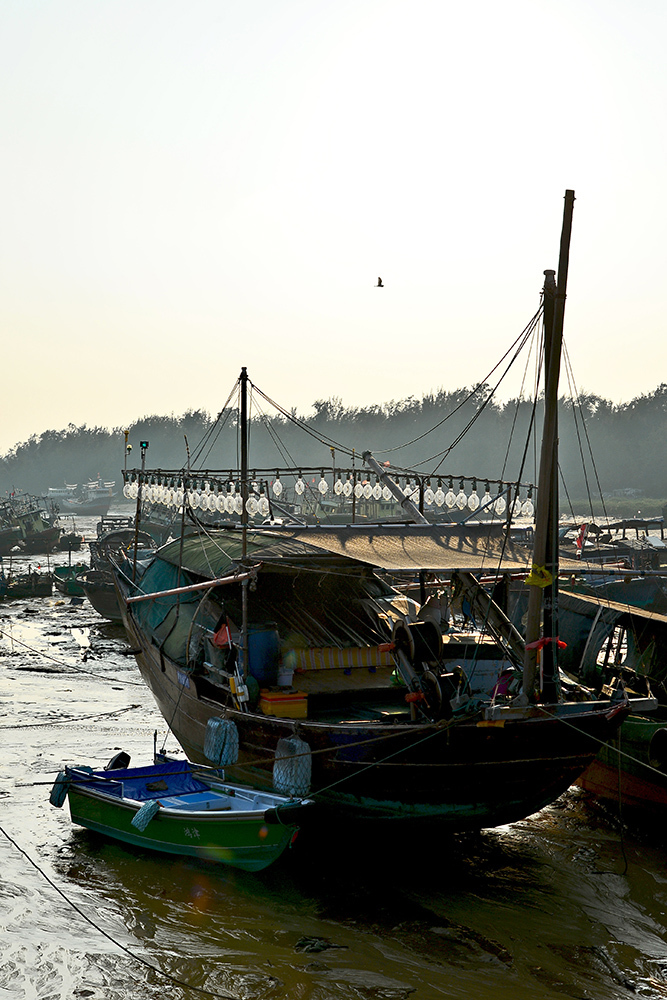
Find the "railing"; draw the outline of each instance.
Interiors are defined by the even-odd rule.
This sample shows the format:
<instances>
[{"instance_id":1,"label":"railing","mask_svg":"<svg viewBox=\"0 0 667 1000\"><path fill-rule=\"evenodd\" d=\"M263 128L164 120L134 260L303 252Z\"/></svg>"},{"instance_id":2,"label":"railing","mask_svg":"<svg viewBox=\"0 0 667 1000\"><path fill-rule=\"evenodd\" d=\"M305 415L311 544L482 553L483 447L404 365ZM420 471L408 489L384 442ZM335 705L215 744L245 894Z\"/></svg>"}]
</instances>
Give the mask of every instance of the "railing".
<instances>
[{"instance_id":1,"label":"railing","mask_svg":"<svg viewBox=\"0 0 667 1000\"><path fill-rule=\"evenodd\" d=\"M396 499L376 475L361 467L343 468L319 466L252 470L248 476L246 509L251 516L270 517L272 502L335 508L343 511L363 502L379 504L386 510L399 507ZM534 510L534 485L467 475L424 476L413 471L388 469L394 480L421 511L451 510L471 516L483 512L498 517L532 517ZM239 471L202 470L187 475L181 470L159 469L145 470L135 469L124 472L123 496L136 501L141 484L142 500L178 510L185 504L194 510L240 515L243 511L242 480Z\"/></svg>"}]
</instances>

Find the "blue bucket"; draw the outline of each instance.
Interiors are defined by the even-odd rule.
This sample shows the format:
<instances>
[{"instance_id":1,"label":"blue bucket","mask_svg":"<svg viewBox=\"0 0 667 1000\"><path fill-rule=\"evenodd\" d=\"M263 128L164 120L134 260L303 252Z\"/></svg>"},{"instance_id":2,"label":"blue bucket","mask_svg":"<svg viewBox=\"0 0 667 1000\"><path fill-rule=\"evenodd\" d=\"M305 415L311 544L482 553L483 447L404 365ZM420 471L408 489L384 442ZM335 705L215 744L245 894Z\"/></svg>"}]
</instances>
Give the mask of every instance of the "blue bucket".
<instances>
[{"instance_id":1,"label":"blue bucket","mask_svg":"<svg viewBox=\"0 0 667 1000\"><path fill-rule=\"evenodd\" d=\"M249 673L256 679L261 687L270 687L277 685L278 668L280 660L280 638L277 629L273 623L248 625L248 636Z\"/></svg>"}]
</instances>

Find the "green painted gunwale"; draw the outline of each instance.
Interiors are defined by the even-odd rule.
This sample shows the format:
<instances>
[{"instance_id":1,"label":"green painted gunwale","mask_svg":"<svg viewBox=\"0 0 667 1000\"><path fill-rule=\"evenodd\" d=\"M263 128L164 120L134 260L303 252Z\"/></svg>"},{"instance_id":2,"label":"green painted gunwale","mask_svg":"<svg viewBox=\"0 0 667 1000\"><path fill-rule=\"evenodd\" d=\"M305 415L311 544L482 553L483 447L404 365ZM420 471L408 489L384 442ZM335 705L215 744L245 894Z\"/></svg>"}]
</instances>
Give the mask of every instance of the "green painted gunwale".
<instances>
[{"instance_id":1,"label":"green painted gunwale","mask_svg":"<svg viewBox=\"0 0 667 1000\"><path fill-rule=\"evenodd\" d=\"M291 841L298 828L294 825L266 824L262 811L205 811L161 809L143 832L132 826L131 821L143 803L124 800L112 801L105 796L71 785L68 791L70 814L73 823L123 842L148 849L222 863L248 871L259 871L271 864L279 857Z\"/></svg>"}]
</instances>

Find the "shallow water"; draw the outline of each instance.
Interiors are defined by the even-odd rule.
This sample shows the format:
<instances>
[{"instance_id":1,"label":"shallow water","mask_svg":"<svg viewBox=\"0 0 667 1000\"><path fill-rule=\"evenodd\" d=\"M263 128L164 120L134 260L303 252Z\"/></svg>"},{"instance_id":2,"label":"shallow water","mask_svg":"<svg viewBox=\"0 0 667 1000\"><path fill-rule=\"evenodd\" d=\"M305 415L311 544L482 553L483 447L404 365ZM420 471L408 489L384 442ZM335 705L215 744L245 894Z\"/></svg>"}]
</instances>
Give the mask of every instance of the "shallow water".
<instances>
[{"instance_id":1,"label":"shallow water","mask_svg":"<svg viewBox=\"0 0 667 1000\"><path fill-rule=\"evenodd\" d=\"M213 994L263 1000L427 1000L445 997L504 1000L558 998L667 997L667 850L659 830L620 834L612 820L591 809L575 790L551 807L512 827L452 838L433 833L407 838L390 832L362 844L352 835L316 843L303 836L277 864L258 875L131 849L72 826L66 809L53 809L48 800L51 783L64 762L104 765L118 749L128 750L137 764L151 761L154 730L162 743L167 729L138 673L121 629L100 619L89 605L58 597L0 605L0 827L0 990L7 998L188 998Z\"/></svg>"}]
</instances>

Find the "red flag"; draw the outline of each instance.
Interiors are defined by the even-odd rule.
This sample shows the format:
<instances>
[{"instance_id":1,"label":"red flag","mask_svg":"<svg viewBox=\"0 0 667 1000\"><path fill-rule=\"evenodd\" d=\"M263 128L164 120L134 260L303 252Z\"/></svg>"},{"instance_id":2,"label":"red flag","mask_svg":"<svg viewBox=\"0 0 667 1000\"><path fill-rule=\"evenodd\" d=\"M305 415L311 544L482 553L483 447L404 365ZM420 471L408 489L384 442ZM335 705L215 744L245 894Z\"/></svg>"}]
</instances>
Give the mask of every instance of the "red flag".
<instances>
[{"instance_id":1,"label":"red flag","mask_svg":"<svg viewBox=\"0 0 667 1000\"><path fill-rule=\"evenodd\" d=\"M219 648L231 647L231 635L229 625L225 624L213 635L213 645Z\"/></svg>"},{"instance_id":2,"label":"red flag","mask_svg":"<svg viewBox=\"0 0 667 1000\"><path fill-rule=\"evenodd\" d=\"M584 543L588 527L587 523L581 525L579 533L576 540L576 544L578 552L577 554L580 558L584 545Z\"/></svg>"}]
</instances>

